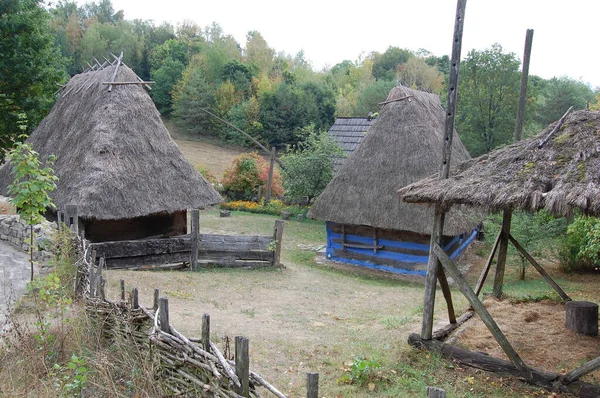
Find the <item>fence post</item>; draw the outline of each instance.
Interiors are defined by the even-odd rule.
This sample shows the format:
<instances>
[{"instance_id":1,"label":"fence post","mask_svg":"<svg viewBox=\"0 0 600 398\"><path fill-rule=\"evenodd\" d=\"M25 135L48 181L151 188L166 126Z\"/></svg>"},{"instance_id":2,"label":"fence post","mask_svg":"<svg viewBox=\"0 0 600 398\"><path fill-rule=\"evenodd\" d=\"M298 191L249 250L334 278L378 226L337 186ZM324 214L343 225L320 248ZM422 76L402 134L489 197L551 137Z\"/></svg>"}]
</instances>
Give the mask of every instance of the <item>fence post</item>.
<instances>
[{"instance_id":1,"label":"fence post","mask_svg":"<svg viewBox=\"0 0 600 398\"><path fill-rule=\"evenodd\" d=\"M201 336L203 348L205 351L210 352L210 316L207 314L203 314L202 319L202 334Z\"/></svg>"},{"instance_id":2,"label":"fence post","mask_svg":"<svg viewBox=\"0 0 600 398\"><path fill-rule=\"evenodd\" d=\"M240 382L241 386L236 392L244 397L249 397L249 340L242 336L235 336L235 368L236 374Z\"/></svg>"},{"instance_id":3,"label":"fence post","mask_svg":"<svg viewBox=\"0 0 600 398\"><path fill-rule=\"evenodd\" d=\"M170 333L169 317L168 306L168 299L166 298L160 298L159 301L159 315L160 327L161 331L165 332L166 333Z\"/></svg>"},{"instance_id":4,"label":"fence post","mask_svg":"<svg viewBox=\"0 0 600 398\"><path fill-rule=\"evenodd\" d=\"M273 262L273 266L280 266L280 261L282 242L284 226L284 220L275 220L274 232L275 248Z\"/></svg>"},{"instance_id":5,"label":"fence post","mask_svg":"<svg viewBox=\"0 0 600 398\"><path fill-rule=\"evenodd\" d=\"M153 308L155 312L159 307L159 289L154 289L154 293Z\"/></svg>"},{"instance_id":6,"label":"fence post","mask_svg":"<svg viewBox=\"0 0 600 398\"><path fill-rule=\"evenodd\" d=\"M131 305L132 309L136 309L139 308L139 299L138 290L137 288L133 288L131 292Z\"/></svg>"},{"instance_id":7,"label":"fence post","mask_svg":"<svg viewBox=\"0 0 600 398\"><path fill-rule=\"evenodd\" d=\"M79 235L79 231L78 210L77 205L68 204L63 207L66 222L67 226L77 235Z\"/></svg>"},{"instance_id":8,"label":"fence post","mask_svg":"<svg viewBox=\"0 0 600 398\"><path fill-rule=\"evenodd\" d=\"M192 271L197 271L198 265L198 256L199 234L199 209L191 209L191 245L190 262L190 266Z\"/></svg>"},{"instance_id":9,"label":"fence post","mask_svg":"<svg viewBox=\"0 0 600 398\"><path fill-rule=\"evenodd\" d=\"M442 389L428 386L427 389L427 398L445 398L446 396L446 391Z\"/></svg>"},{"instance_id":10,"label":"fence post","mask_svg":"<svg viewBox=\"0 0 600 398\"><path fill-rule=\"evenodd\" d=\"M307 398L318 398L318 386L319 374L317 373L307 373Z\"/></svg>"},{"instance_id":11,"label":"fence post","mask_svg":"<svg viewBox=\"0 0 600 398\"><path fill-rule=\"evenodd\" d=\"M120 281L120 297L121 301L125 301L125 282L122 278Z\"/></svg>"}]
</instances>

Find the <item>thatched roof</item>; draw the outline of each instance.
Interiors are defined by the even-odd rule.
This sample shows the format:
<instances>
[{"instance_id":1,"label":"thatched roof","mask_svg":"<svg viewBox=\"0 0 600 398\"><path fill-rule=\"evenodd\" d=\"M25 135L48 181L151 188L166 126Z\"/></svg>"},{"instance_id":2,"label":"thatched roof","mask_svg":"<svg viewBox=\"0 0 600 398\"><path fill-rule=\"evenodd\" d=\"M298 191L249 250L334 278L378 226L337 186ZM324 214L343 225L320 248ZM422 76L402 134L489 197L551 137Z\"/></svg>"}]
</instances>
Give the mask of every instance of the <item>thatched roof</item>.
<instances>
[{"instance_id":1,"label":"thatched roof","mask_svg":"<svg viewBox=\"0 0 600 398\"><path fill-rule=\"evenodd\" d=\"M419 180L437 171L440 165L445 115L438 96L399 86L392 89L387 100L399 100L386 103L360 146L344 164L338 173L317 199L309 212L309 216L317 219L355 225L363 225L385 229L410 231L430 235L433 216L432 209L404 203L399 200L396 193L398 188ZM468 230L475 224L464 217L450 214L447 218L446 234L457 234ZM456 134L453 144L454 159L464 160L471 158Z\"/></svg>"},{"instance_id":2,"label":"thatched roof","mask_svg":"<svg viewBox=\"0 0 600 398\"><path fill-rule=\"evenodd\" d=\"M40 124L28 139L43 160L50 155L56 155L55 172L59 179L58 186L52 194L55 205L78 204L79 215L86 218L107 219L124 219L158 213L166 213L193 208L200 208L223 201L220 196L183 156L161 121L159 113L144 88L139 84L113 86L111 93L103 82L111 81L116 66L110 66L98 71L91 71L74 76L62 90L58 100L49 114ZM8 185L12 182L11 167L9 163L0 168L0 194L7 194ZM139 77L125 65L121 65L117 72L115 82L135 82Z\"/></svg>"},{"instance_id":3,"label":"thatched roof","mask_svg":"<svg viewBox=\"0 0 600 398\"><path fill-rule=\"evenodd\" d=\"M337 157L333 159L334 172L338 172L342 165L346 160L358 147L366 135L368 130L376 118L338 117L328 131L328 136L332 138L344 152L345 157Z\"/></svg>"},{"instance_id":4,"label":"thatched roof","mask_svg":"<svg viewBox=\"0 0 600 398\"><path fill-rule=\"evenodd\" d=\"M539 149L540 142L552 131L556 123L551 124L537 136L496 150L490 153L459 165L457 172L450 179L439 181L433 176L403 188L399 192L404 201L415 202L439 203L445 206L464 204L480 207L489 211L509 209L522 209L528 211L536 211L543 208L557 215L569 215L574 208L579 208L586 214L600 216L600 111L581 110L575 112L568 116L563 126Z\"/></svg>"}]
</instances>

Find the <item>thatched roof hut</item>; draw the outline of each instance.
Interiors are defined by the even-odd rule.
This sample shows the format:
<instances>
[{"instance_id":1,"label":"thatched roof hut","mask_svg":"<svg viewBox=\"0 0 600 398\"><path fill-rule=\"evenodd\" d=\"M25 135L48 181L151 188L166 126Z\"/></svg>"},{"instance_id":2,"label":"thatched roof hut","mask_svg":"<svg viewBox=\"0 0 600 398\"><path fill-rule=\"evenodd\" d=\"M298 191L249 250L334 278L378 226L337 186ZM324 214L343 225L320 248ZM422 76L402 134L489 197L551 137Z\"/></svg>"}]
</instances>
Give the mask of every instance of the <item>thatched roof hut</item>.
<instances>
[{"instance_id":1,"label":"thatched roof hut","mask_svg":"<svg viewBox=\"0 0 600 398\"><path fill-rule=\"evenodd\" d=\"M370 235L369 228L373 230L373 235L387 234L390 240L419 243L419 249L426 254L418 257L425 262L429 236L432 229L433 209L401 202L396 195L397 189L430 175L438 170L443 142L445 115L438 96L404 87L398 86L391 91L385 104L360 145L317 199L309 212L309 217L327 221L333 232L338 233L338 225L361 227L353 228L358 235ZM478 221L465 216L457 210L447 215L445 234L449 237L472 231ZM453 163L471 158L456 134L453 143ZM342 234L350 232L346 229Z\"/></svg>"},{"instance_id":2,"label":"thatched roof hut","mask_svg":"<svg viewBox=\"0 0 600 398\"><path fill-rule=\"evenodd\" d=\"M328 136L333 139L344 153L344 157L337 157L333 159L334 171L337 173L348 157L356 150L363 140L375 119L376 118L370 117L361 118L357 117L337 117L334 123L328 131Z\"/></svg>"},{"instance_id":3,"label":"thatched roof hut","mask_svg":"<svg viewBox=\"0 0 600 398\"><path fill-rule=\"evenodd\" d=\"M117 65L94 71L90 71L74 76L61 91L60 97L49 114L31 135L28 140L43 160L53 154L57 157L54 169L59 179L56 190L52 194L53 201L59 207L69 204L77 204L80 217L89 222L96 221L137 220L141 229L141 218L153 215L160 217L176 213L185 215L185 209L200 208L223 201L221 197L185 158L169 135L153 102L141 84L114 85L111 92L106 82L111 82ZM121 64L116 71L115 82L139 83L139 78L130 68ZM12 182L11 165L6 163L0 170L0 193L7 195L8 185ZM117 230L117 224L108 223L107 229ZM152 224L151 220L146 220L145 224Z\"/></svg>"},{"instance_id":4,"label":"thatched roof hut","mask_svg":"<svg viewBox=\"0 0 600 398\"><path fill-rule=\"evenodd\" d=\"M575 207L587 214L600 216L600 111L581 110L574 112L568 116L563 126L540 147L540 143L550 134L557 123L551 124L537 136L496 150L490 153L460 164L448 180L437 180L437 176L433 176L400 189L399 193L405 202L438 203L446 207L458 204L464 204L479 207L489 211L495 211L507 209L519 209L530 211L545 209L556 215L569 215Z\"/></svg>"}]
</instances>

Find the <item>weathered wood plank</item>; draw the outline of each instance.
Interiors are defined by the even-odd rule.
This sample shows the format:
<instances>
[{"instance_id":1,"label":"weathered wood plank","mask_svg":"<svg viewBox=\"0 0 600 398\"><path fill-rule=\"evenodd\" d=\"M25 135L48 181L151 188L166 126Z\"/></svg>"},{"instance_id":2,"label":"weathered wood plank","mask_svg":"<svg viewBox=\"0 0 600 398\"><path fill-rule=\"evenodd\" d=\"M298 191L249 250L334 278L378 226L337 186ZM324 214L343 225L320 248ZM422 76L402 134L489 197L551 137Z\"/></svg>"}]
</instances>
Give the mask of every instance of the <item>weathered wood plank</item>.
<instances>
[{"instance_id":1,"label":"weathered wood plank","mask_svg":"<svg viewBox=\"0 0 600 398\"><path fill-rule=\"evenodd\" d=\"M562 377L561 381L566 384L570 384L581 377L595 370L600 368L600 357L598 357L586 363L570 372L563 377Z\"/></svg>"},{"instance_id":2,"label":"weathered wood plank","mask_svg":"<svg viewBox=\"0 0 600 398\"><path fill-rule=\"evenodd\" d=\"M154 266L177 263L188 262L190 258L189 252L155 254L144 256L123 257L107 259L106 263L108 268L112 269L125 268L136 268L144 266ZM228 252L211 252L200 250L199 255L198 264L205 264L209 263L220 264L225 264L229 262L234 262L233 266L247 266L238 264L240 261L245 262L251 261L271 263L273 258L273 252L269 251Z\"/></svg>"},{"instance_id":3,"label":"weathered wood plank","mask_svg":"<svg viewBox=\"0 0 600 398\"><path fill-rule=\"evenodd\" d=\"M444 268L451 276L468 301L490 331L495 339L511 361L521 371L523 376L528 380L532 378L531 372L514 349L493 318L489 313L483 304L475 294L456 266L439 245L435 244L431 248L442 264Z\"/></svg>"},{"instance_id":4,"label":"weathered wood plank","mask_svg":"<svg viewBox=\"0 0 600 398\"><path fill-rule=\"evenodd\" d=\"M236 392L244 397L249 397L249 379L250 375L249 364L249 339L242 336L235 336L235 371L241 385L236 390Z\"/></svg>"},{"instance_id":5,"label":"weathered wood plank","mask_svg":"<svg viewBox=\"0 0 600 398\"><path fill-rule=\"evenodd\" d=\"M307 398L317 398L319 397L318 388L319 378L319 374L317 373L307 373Z\"/></svg>"},{"instance_id":6,"label":"weathered wood plank","mask_svg":"<svg viewBox=\"0 0 600 398\"><path fill-rule=\"evenodd\" d=\"M438 340L442 340L446 338L449 334L465 322L473 316L473 311L467 311L458 318L455 323L450 323L443 327L433 331L432 335L432 339Z\"/></svg>"},{"instance_id":7,"label":"weathered wood plank","mask_svg":"<svg viewBox=\"0 0 600 398\"><path fill-rule=\"evenodd\" d=\"M200 230L199 213L199 209L192 209L191 212L191 224L190 247L190 263L192 271L196 271L198 263L198 254L199 240Z\"/></svg>"},{"instance_id":8,"label":"weathered wood plank","mask_svg":"<svg viewBox=\"0 0 600 398\"><path fill-rule=\"evenodd\" d=\"M274 228L273 239L275 242L275 249L273 253L272 264L277 267L281 265L280 262L282 245L283 233L285 224L283 220L276 220Z\"/></svg>"}]
</instances>

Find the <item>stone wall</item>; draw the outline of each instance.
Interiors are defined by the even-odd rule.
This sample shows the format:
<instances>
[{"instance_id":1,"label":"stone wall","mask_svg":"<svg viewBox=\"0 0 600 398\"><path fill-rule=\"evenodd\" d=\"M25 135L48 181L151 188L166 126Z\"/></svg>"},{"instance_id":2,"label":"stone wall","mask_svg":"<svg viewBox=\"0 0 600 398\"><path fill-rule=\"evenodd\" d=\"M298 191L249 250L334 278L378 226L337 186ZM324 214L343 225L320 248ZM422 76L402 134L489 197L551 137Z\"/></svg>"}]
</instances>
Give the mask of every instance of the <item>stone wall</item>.
<instances>
[{"instance_id":1,"label":"stone wall","mask_svg":"<svg viewBox=\"0 0 600 398\"><path fill-rule=\"evenodd\" d=\"M30 227L17 215L0 215L0 240L8 242L18 249L29 254L30 246ZM40 224L34 225L33 229L34 233L34 260L44 262L48 261L51 257L52 235L54 230L56 230L56 225L45 220Z\"/></svg>"}]
</instances>

